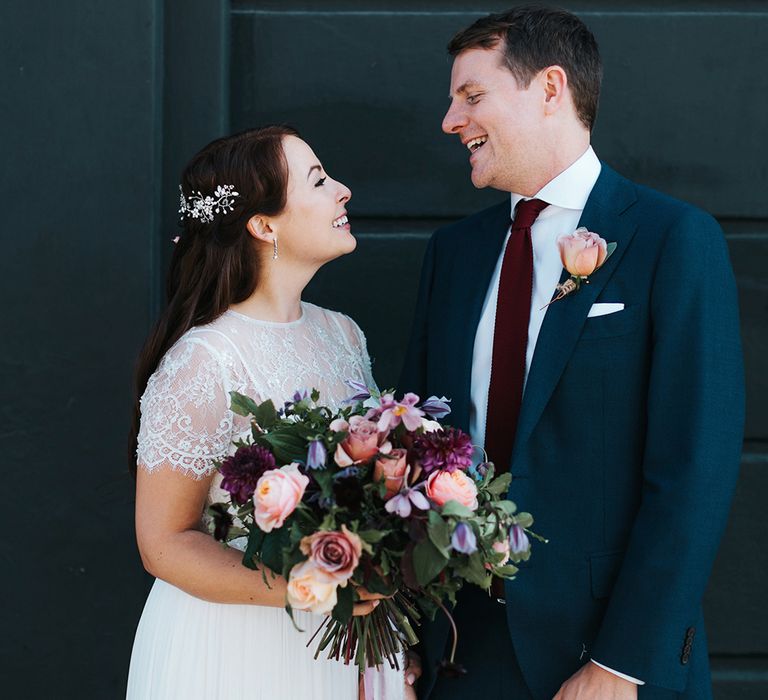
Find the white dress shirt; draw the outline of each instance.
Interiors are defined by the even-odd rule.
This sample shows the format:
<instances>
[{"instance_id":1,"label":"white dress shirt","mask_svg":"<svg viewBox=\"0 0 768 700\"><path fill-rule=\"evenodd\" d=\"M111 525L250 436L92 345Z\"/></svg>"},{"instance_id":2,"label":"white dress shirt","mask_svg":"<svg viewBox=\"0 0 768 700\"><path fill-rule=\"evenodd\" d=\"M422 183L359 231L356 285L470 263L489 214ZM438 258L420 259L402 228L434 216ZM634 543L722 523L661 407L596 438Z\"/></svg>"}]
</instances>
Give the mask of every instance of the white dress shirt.
<instances>
[{"instance_id":1,"label":"white dress shirt","mask_svg":"<svg viewBox=\"0 0 768 700\"><path fill-rule=\"evenodd\" d=\"M543 187L533 198L542 200L550 204L539 215L532 227L533 264L534 268L532 297L526 357L525 382L527 380L539 333L547 311L545 305L550 302L561 276L563 268L556 243L558 236L575 231L589 196L600 174L601 163L590 146L573 164ZM470 434L474 445L484 445L493 348L494 329L500 276L504 253L511 231L510 227L488 287L475 337L471 375ZM516 204L525 197L511 192L511 219L514 218ZM599 664L597 665L625 679L638 684L643 682Z\"/></svg>"}]
</instances>

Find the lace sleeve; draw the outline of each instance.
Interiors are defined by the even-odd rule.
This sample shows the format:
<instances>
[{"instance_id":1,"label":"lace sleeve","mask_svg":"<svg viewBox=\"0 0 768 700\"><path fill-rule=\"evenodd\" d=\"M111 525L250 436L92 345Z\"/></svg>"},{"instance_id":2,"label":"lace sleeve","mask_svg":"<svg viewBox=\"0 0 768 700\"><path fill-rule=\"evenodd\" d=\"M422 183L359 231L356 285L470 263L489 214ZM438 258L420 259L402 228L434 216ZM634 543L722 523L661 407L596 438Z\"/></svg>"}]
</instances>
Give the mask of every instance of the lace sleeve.
<instances>
[{"instance_id":1,"label":"lace sleeve","mask_svg":"<svg viewBox=\"0 0 768 700\"><path fill-rule=\"evenodd\" d=\"M233 431L233 415L229 408L228 396L229 384L226 374L213 349L203 339L186 336L169 350L150 379L141 400L141 420L138 438L137 461L139 467L151 471L163 467L169 467L196 479L210 475L215 469L214 460L222 459L229 453Z\"/></svg>"},{"instance_id":2,"label":"lace sleeve","mask_svg":"<svg viewBox=\"0 0 768 700\"><path fill-rule=\"evenodd\" d=\"M348 316L339 313L336 318L343 329L344 335L349 346L353 353L357 356L362 372L362 379L368 387L378 389L372 371L372 362L368 351L366 338L363 332L355 321Z\"/></svg>"}]
</instances>

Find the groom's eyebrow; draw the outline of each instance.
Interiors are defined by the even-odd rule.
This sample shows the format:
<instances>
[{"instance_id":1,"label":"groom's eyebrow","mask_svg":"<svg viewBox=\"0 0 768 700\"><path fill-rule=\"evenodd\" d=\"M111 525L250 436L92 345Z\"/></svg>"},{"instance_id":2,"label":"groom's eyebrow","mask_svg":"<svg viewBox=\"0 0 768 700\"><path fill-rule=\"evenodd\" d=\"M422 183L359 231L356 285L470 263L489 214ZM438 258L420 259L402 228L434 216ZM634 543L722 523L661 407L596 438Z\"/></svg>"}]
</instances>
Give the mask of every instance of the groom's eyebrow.
<instances>
[{"instance_id":1,"label":"groom's eyebrow","mask_svg":"<svg viewBox=\"0 0 768 700\"><path fill-rule=\"evenodd\" d=\"M308 173L307 179L309 179L309 177L315 169L316 170L320 171L322 170L322 166L318 164L311 167Z\"/></svg>"},{"instance_id":2,"label":"groom's eyebrow","mask_svg":"<svg viewBox=\"0 0 768 700\"><path fill-rule=\"evenodd\" d=\"M462 95L474 89L477 89L481 85L476 81L471 79L464 82L460 87L456 89L455 94L458 95ZM452 99L452 95L449 95L449 99Z\"/></svg>"}]
</instances>

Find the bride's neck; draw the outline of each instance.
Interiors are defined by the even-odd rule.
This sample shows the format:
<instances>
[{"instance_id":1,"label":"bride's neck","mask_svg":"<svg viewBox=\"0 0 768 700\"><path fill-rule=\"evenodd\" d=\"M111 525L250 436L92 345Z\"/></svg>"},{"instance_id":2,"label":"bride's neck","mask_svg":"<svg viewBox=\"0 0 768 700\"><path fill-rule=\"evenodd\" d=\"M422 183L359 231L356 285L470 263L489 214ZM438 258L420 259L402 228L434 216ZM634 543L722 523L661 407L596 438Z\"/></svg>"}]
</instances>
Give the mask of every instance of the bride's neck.
<instances>
[{"instance_id":1,"label":"bride's neck","mask_svg":"<svg viewBox=\"0 0 768 700\"><path fill-rule=\"evenodd\" d=\"M262 268L258 285L254 292L245 301L231 305L232 309L257 319L274 322L291 322L299 319L302 315L301 304L301 299L304 288L314 275L314 271L303 271L285 266L281 269L280 260L274 261L266 260Z\"/></svg>"}]
</instances>

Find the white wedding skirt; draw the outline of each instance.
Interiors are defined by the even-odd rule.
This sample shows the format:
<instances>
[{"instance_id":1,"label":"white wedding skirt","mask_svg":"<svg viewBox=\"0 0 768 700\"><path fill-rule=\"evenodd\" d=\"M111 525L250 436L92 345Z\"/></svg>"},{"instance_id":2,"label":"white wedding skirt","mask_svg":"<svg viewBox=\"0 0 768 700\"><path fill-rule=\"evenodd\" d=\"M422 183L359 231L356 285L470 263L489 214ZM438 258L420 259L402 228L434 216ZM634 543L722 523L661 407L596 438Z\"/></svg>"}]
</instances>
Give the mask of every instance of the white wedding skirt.
<instances>
[{"instance_id":1,"label":"white wedding skirt","mask_svg":"<svg viewBox=\"0 0 768 700\"><path fill-rule=\"evenodd\" d=\"M358 672L355 666L325 659L322 654L314 661L314 648L320 637L307 649L306 644L324 618L300 611L295 612L296 623L304 632L296 631L284 609L261 606L211 603L192 596L161 580L156 580L147 600L136 634L130 665L127 694L129 700L358 700Z\"/></svg>"},{"instance_id":2,"label":"white wedding skirt","mask_svg":"<svg viewBox=\"0 0 768 700\"><path fill-rule=\"evenodd\" d=\"M358 700L358 671L356 666L326 659L322 653L316 661L313 657L319 635L308 649L306 645L324 618L299 610L293 614L302 632L296 630L284 609L261 606L211 603L190 595L157 578L148 597L137 630L131 658L126 700ZM371 700L402 700L404 691L403 672L391 669L386 664L372 679Z\"/></svg>"}]
</instances>

